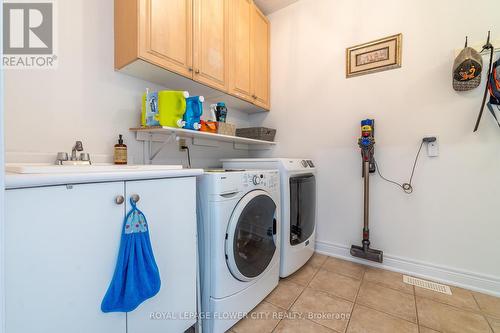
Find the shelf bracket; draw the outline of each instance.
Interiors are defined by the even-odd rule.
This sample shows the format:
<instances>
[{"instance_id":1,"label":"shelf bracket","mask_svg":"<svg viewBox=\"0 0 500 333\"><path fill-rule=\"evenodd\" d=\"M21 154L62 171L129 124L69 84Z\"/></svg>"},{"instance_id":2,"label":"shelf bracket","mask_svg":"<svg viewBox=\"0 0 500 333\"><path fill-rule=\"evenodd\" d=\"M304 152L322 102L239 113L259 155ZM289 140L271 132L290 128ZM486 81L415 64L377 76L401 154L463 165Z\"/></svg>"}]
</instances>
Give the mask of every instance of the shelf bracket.
<instances>
[{"instance_id":1,"label":"shelf bracket","mask_svg":"<svg viewBox=\"0 0 500 333\"><path fill-rule=\"evenodd\" d=\"M162 150L169 144L176 141L178 136L174 133L172 133L166 137L165 141L161 142L159 147L157 147L157 149L153 151L153 134L151 133L149 134L148 147L148 156L149 164L152 164L153 161Z\"/></svg>"}]
</instances>

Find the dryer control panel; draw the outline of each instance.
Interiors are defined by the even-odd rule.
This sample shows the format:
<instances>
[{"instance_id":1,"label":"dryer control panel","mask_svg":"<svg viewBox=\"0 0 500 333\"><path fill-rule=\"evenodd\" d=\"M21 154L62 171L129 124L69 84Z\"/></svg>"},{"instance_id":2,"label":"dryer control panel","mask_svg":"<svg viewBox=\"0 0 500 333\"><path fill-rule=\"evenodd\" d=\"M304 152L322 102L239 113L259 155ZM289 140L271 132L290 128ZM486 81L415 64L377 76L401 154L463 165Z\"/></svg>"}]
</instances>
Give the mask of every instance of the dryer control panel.
<instances>
[{"instance_id":1,"label":"dryer control panel","mask_svg":"<svg viewBox=\"0 0 500 333\"><path fill-rule=\"evenodd\" d=\"M301 171L305 169L314 169L315 165L313 161L309 159L282 159L281 162L283 166L286 170L293 171Z\"/></svg>"}]
</instances>

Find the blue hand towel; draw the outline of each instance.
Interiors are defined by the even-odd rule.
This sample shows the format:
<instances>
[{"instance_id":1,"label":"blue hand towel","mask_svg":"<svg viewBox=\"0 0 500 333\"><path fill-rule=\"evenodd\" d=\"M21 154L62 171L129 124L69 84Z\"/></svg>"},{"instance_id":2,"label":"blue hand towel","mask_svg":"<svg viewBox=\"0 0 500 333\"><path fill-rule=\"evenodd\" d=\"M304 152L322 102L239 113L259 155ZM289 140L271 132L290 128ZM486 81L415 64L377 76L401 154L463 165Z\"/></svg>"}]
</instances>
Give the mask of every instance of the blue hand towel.
<instances>
[{"instance_id":1,"label":"blue hand towel","mask_svg":"<svg viewBox=\"0 0 500 333\"><path fill-rule=\"evenodd\" d=\"M154 296L159 292L161 284L160 275L153 253L149 236L148 225L145 216L137 207L135 202L131 199L130 201L132 208L125 218L124 221L119 252L115 271L111 282L101 305L101 310L106 313L109 312L130 312L137 308L143 301Z\"/></svg>"}]
</instances>

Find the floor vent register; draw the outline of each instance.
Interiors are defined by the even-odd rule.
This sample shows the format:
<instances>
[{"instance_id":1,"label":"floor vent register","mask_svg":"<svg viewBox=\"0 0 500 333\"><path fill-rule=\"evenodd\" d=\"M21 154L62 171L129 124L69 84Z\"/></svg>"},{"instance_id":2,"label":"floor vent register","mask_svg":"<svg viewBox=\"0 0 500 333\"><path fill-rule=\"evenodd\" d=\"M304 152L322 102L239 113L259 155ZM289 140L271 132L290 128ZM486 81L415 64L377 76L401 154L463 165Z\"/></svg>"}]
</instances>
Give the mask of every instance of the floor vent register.
<instances>
[{"instance_id":1,"label":"floor vent register","mask_svg":"<svg viewBox=\"0 0 500 333\"><path fill-rule=\"evenodd\" d=\"M449 286L429 281L409 276L405 275L403 275L403 282L407 284L430 290L437 292L443 293L449 295L453 295Z\"/></svg>"}]
</instances>

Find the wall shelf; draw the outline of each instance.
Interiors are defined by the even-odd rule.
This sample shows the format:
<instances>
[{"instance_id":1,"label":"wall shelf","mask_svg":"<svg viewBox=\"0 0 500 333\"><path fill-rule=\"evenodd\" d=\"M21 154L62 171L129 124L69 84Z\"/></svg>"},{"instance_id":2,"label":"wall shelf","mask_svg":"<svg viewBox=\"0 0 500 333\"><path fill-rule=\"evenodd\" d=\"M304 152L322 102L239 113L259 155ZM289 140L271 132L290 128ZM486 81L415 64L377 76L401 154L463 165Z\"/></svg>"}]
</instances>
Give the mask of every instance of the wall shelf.
<instances>
[{"instance_id":1,"label":"wall shelf","mask_svg":"<svg viewBox=\"0 0 500 333\"><path fill-rule=\"evenodd\" d=\"M191 140L192 145L208 147L218 147L218 142L233 143L233 148L237 150L265 150L270 149L278 143L274 142L247 138L197 131L178 128L168 127L140 127L136 128L130 128L130 131L136 132L136 139L145 143L144 151L144 156L145 162L152 163L153 160L166 145L177 141L181 138ZM153 150L153 142L160 143L160 146Z\"/></svg>"}]
</instances>

